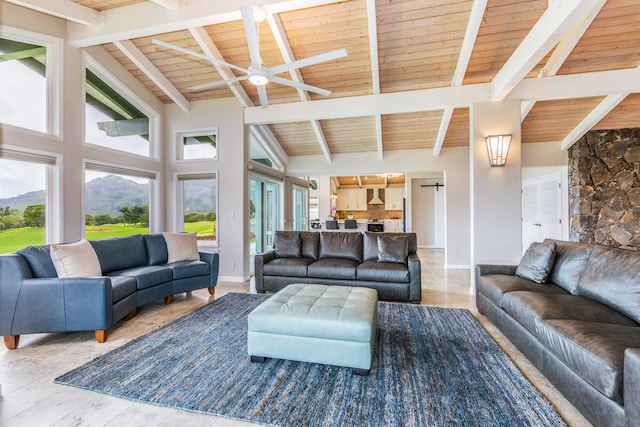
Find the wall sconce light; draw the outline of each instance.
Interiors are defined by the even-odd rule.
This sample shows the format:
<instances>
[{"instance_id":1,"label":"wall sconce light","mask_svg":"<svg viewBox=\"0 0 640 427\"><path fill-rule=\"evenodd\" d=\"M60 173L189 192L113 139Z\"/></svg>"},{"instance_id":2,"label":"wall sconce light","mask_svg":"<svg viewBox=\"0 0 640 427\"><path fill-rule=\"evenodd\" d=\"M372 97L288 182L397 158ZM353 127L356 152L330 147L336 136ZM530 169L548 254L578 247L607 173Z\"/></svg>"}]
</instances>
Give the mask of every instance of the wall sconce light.
<instances>
[{"instance_id":1,"label":"wall sconce light","mask_svg":"<svg viewBox=\"0 0 640 427\"><path fill-rule=\"evenodd\" d=\"M504 166L506 162L507 155L512 137L512 135L491 135L486 137L486 141L489 157L491 167L500 166Z\"/></svg>"}]
</instances>

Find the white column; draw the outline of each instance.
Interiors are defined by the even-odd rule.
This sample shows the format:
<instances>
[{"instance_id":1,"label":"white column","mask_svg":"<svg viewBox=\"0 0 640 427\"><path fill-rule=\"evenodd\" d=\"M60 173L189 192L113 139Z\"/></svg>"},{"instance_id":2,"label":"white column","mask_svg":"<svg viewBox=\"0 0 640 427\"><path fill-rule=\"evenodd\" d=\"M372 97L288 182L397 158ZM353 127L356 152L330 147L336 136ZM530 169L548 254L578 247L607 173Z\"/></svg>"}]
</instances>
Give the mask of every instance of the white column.
<instances>
[{"instance_id":1,"label":"white column","mask_svg":"<svg viewBox=\"0 0 640 427\"><path fill-rule=\"evenodd\" d=\"M477 264L517 264L521 257L521 136L520 99L507 101L477 103L472 105L470 110L471 230L471 260L472 268ZM512 138L506 161L506 165L502 167L490 167L486 139L487 135L505 135L510 134ZM472 278L471 293L475 293L475 271L472 270Z\"/></svg>"}]
</instances>

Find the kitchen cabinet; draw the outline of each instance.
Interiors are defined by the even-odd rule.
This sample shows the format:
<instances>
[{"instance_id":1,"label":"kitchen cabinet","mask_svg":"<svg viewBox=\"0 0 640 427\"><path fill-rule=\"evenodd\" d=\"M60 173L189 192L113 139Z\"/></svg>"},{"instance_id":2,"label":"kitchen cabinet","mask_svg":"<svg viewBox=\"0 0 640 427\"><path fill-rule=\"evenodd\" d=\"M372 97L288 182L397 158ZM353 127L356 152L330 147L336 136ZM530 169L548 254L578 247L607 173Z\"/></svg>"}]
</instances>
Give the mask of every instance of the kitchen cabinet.
<instances>
[{"instance_id":1,"label":"kitchen cabinet","mask_svg":"<svg viewBox=\"0 0 640 427\"><path fill-rule=\"evenodd\" d=\"M403 227L402 220L395 220L385 219L384 222L384 232L401 232L403 231Z\"/></svg>"},{"instance_id":2,"label":"kitchen cabinet","mask_svg":"<svg viewBox=\"0 0 640 427\"><path fill-rule=\"evenodd\" d=\"M403 194L403 187L387 187L385 190L385 210L402 210Z\"/></svg>"},{"instance_id":3,"label":"kitchen cabinet","mask_svg":"<svg viewBox=\"0 0 640 427\"><path fill-rule=\"evenodd\" d=\"M340 211L367 211L366 189L356 188L348 188L346 189L338 189L337 192L336 208Z\"/></svg>"}]
</instances>

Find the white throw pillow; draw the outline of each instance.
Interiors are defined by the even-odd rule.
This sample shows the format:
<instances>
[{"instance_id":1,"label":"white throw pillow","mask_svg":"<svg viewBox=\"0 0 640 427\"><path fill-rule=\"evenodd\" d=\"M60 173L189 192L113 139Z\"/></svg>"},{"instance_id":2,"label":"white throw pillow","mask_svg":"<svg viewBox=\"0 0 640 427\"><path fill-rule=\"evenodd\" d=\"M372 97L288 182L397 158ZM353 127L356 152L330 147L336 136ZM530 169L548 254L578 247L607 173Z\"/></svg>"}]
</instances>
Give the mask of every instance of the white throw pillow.
<instances>
[{"instance_id":1,"label":"white throw pillow","mask_svg":"<svg viewBox=\"0 0 640 427\"><path fill-rule=\"evenodd\" d=\"M58 277L81 277L100 276L102 275L100 263L95 251L90 243L87 240L83 239L75 243L55 245L50 245L50 250L51 258L57 273Z\"/></svg>"},{"instance_id":2,"label":"white throw pillow","mask_svg":"<svg viewBox=\"0 0 640 427\"><path fill-rule=\"evenodd\" d=\"M167 244L168 256L168 263L191 260L199 260L200 258L197 245L197 236L195 232L189 233L174 233L162 232Z\"/></svg>"}]
</instances>

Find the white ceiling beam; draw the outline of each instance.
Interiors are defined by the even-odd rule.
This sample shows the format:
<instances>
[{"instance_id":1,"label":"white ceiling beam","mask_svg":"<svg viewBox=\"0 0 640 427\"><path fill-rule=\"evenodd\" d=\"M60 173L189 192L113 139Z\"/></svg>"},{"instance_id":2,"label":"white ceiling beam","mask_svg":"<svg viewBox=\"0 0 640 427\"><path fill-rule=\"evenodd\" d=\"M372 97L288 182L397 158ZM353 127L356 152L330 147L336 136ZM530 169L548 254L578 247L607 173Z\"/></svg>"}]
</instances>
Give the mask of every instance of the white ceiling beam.
<instances>
[{"instance_id":1,"label":"white ceiling beam","mask_svg":"<svg viewBox=\"0 0 640 427\"><path fill-rule=\"evenodd\" d=\"M278 169L283 170L288 162L289 160L288 156L271 131L269 127L265 125L266 126L249 126L249 132L255 139L258 145L273 162Z\"/></svg>"},{"instance_id":2,"label":"white ceiling beam","mask_svg":"<svg viewBox=\"0 0 640 427\"><path fill-rule=\"evenodd\" d=\"M504 65L492 81L492 100L503 100L562 38L565 34L578 24L589 11L595 7L599 0L550 0L548 9L544 13Z\"/></svg>"},{"instance_id":3,"label":"white ceiling beam","mask_svg":"<svg viewBox=\"0 0 640 427\"><path fill-rule=\"evenodd\" d=\"M621 102L629 95L625 93L626 94L613 95L609 95L584 118L561 142L561 149L566 150L574 144L585 134L590 130Z\"/></svg>"},{"instance_id":4,"label":"white ceiling beam","mask_svg":"<svg viewBox=\"0 0 640 427\"><path fill-rule=\"evenodd\" d=\"M71 21L81 26L88 26L95 27L105 23L105 18L103 14L91 8L75 3L70 0L58 0L54 1L48 0L5 0L5 1L24 7Z\"/></svg>"},{"instance_id":5,"label":"white ceiling beam","mask_svg":"<svg viewBox=\"0 0 640 427\"><path fill-rule=\"evenodd\" d=\"M369 46L371 66L372 86L372 94L380 94L379 60L378 53L377 26L376 7L375 0L367 0L366 4L367 8L368 31L369 41ZM378 159L380 160L384 159L383 140L382 125L381 114L376 114L375 119L376 143Z\"/></svg>"},{"instance_id":6,"label":"white ceiling beam","mask_svg":"<svg viewBox=\"0 0 640 427\"><path fill-rule=\"evenodd\" d=\"M566 34L558 44L549 58L547 62L540 71L538 77L543 77L554 76L560 69L579 41L583 36L606 2L606 0L598 0L593 8L589 10L584 18L570 31ZM523 121L535 105L535 101L524 101L521 106L521 120Z\"/></svg>"},{"instance_id":7,"label":"white ceiling beam","mask_svg":"<svg viewBox=\"0 0 640 427\"><path fill-rule=\"evenodd\" d=\"M382 127L382 119L380 114L376 114L375 117L376 142L378 160L383 160L384 156L383 144Z\"/></svg>"},{"instance_id":8,"label":"white ceiling beam","mask_svg":"<svg viewBox=\"0 0 640 427\"><path fill-rule=\"evenodd\" d=\"M222 1L202 0L188 0L188 7L171 10L160 8L150 2L143 2L121 7L106 10L101 13L107 21L99 27L90 28L72 23L68 24L68 35L67 42L75 47L82 47L141 37L239 20L241 19L240 5L260 5L272 13L277 13L339 2L343 0L229 0ZM72 3L68 0L37 0L43 4L54 3L61 1Z\"/></svg>"},{"instance_id":9,"label":"white ceiling beam","mask_svg":"<svg viewBox=\"0 0 640 427\"><path fill-rule=\"evenodd\" d=\"M296 59L279 16L277 14L267 13L267 19L274 37L285 62L286 63L294 62ZM331 163L332 154L330 150L320 123L315 119L310 122L318 143L327 162ZM289 71L293 81L304 84L304 81L300 69L297 68ZM300 88L296 88L301 100L305 102L310 101L308 92Z\"/></svg>"},{"instance_id":10,"label":"white ceiling beam","mask_svg":"<svg viewBox=\"0 0 640 427\"><path fill-rule=\"evenodd\" d=\"M204 28L199 27L189 29L189 31L203 51L205 55L212 57L216 60L226 62L219 50ZM243 107L253 107L254 105L249 96L239 82L231 82L226 84ZM222 79L227 80L232 79L236 77L230 68L223 66L218 63L211 61L212 65L216 68Z\"/></svg>"},{"instance_id":11,"label":"white ceiling beam","mask_svg":"<svg viewBox=\"0 0 640 427\"><path fill-rule=\"evenodd\" d=\"M173 10L182 8L186 7L186 1L188 0L149 0L153 3L157 5L166 9L173 9Z\"/></svg>"},{"instance_id":12,"label":"white ceiling beam","mask_svg":"<svg viewBox=\"0 0 640 427\"><path fill-rule=\"evenodd\" d=\"M117 48L122 52L152 81L173 101L185 112L189 112L190 108L190 103L182 94L132 42L128 40L120 41L114 43Z\"/></svg>"},{"instance_id":13,"label":"white ceiling beam","mask_svg":"<svg viewBox=\"0 0 640 427\"><path fill-rule=\"evenodd\" d=\"M509 94L508 99L536 100L534 101L570 99L598 96L616 95L622 93L640 93L640 69L636 68L566 75L561 75L532 79L525 79Z\"/></svg>"},{"instance_id":14,"label":"white ceiling beam","mask_svg":"<svg viewBox=\"0 0 640 427\"><path fill-rule=\"evenodd\" d=\"M361 188L362 188L362 182L361 177L359 174L357 177L358 186Z\"/></svg>"},{"instance_id":15,"label":"white ceiling beam","mask_svg":"<svg viewBox=\"0 0 640 427\"><path fill-rule=\"evenodd\" d=\"M472 6L468 23L458 60L452 81L452 86L458 86L462 85L470 59L482 21L488 0L475 0ZM449 107L444 110L439 130L433 147L434 157L439 157L443 146L453 112L453 108Z\"/></svg>"}]
</instances>

